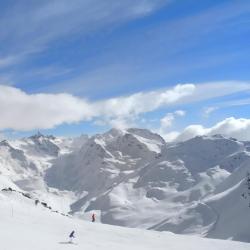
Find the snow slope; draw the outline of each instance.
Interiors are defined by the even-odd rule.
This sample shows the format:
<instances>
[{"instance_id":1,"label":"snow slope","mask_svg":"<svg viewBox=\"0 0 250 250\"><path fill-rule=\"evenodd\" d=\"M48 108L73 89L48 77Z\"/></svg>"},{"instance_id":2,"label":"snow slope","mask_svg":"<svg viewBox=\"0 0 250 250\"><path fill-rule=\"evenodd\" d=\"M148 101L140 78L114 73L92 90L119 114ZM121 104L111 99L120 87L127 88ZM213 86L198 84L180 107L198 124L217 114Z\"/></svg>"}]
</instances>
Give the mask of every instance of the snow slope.
<instances>
[{"instance_id":1,"label":"snow slope","mask_svg":"<svg viewBox=\"0 0 250 250\"><path fill-rule=\"evenodd\" d=\"M125 250L129 249L134 250L153 250L151 249L163 250L167 249L172 250L209 250L213 249L220 250L249 250L250 244L237 242L233 242L220 240L204 239L193 236L181 236L166 232L157 232L145 230L124 228L96 223L86 222L76 219L69 218L50 211L39 205L36 206L33 201L14 192L0 192L0 219L1 223L0 246L1 250L45 250L49 249L53 250L80 249L97 250L101 249L114 250ZM68 243L68 236L72 229L76 231L76 237L73 244Z\"/></svg>"},{"instance_id":2,"label":"snow slope","mask_svg":"<svg viewBox=\"0 0 250 250\"><path fill-rule=\"evenodd\" d=\"M246 188L245 181L246 175L250 168L250 157L249 142L240 142L232 138L226 138L220 135L196 137L187 141L175 144L167 144L160 136L145 129L135 129L121 130L113 129L107 132L89 137L84 135L78 138L59 138L38 134L31 137L9 142L5 141L0 143L0 188L12 187L17 190L28 192L34 197L47 202L54 209L65 213L67 212L83 220L89 219L89 214L95 212L102 223L129 227L162 231L169 231L181 234L193 234L207 237L236 240L250 242L250 231L248 231L250 194Z\"/></svg>"},{"instance_id":3,"label":"snow slope","mask_svg":"<svg viewBox=\"0 0 250 250\"><path fill-rule=\"evenodd\" d=\"M226 238L233 238L234 240L245 241L249 241L250 235L249 231L250 211L250 194L249 190L250 186L247 183L247 174L250 170L250 153L249 158L234 172L228 177L226 181L220 184L215 191L214 195L205 200L206 204L212 208L217 215L216 223L212 230L208 233L207 237Z\"/></svg>"}]
</instances>

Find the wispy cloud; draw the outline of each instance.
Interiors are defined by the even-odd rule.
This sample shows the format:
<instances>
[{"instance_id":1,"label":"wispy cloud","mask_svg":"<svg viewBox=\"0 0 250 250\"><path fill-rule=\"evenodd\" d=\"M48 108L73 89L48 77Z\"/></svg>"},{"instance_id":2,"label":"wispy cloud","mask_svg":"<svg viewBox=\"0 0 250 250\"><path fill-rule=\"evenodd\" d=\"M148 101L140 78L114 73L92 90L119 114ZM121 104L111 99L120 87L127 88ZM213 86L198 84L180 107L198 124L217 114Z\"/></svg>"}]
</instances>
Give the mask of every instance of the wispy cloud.
<instances>
[{"instance_id":1,"label":"wispy cloud","mask_svg":"<svg viewBox=\"0 0 250 250\"><path fill-rule=\"evenodd\" d=\"M229 43L223 35L230 35L232 32L230 23L245 15L250 13L250 5L245 0L236 2L215 4L213 8L204 9L198 12L186 13L179 17L167 18L160 22L138 29L134 28L129 34L125 32L112 40L112 49L103 51L99 54L93 54L91 59L96 58L99 63L89 63L90 67L87 72L83 69L70 79L63 82L59 81L56 85L48 88L65 90L75 93L84 93L93 91L92 84L96 84L97 92L108 91L112 88L137 85L144 86L153 81L156 84L163 81L162 79L170 79L181 74L183 80L189 72L198 72L203 69L218 68L226 64L239 60L248 52L245 47L240 50L235 50L213 49L224 42ZM195 79L195 75L191 75L191 79ZM217 77L209 75L209 79ZM250 30L247 25L244 30ZM104 47L110 47L104 42ZM217 40L219 43L215 44Z\"/></svg>"},{"instance_id":2,"label":"wispy cloud","mask_svg":"<svg viewBox=\"0 0 250 250\"><path fill-rule=\"evenodd\" d=\"M188 96L184 98L183 97L182 103L198 102L201 101L224 96L230 95L234 93L246 91L250 91L250 82L246 81L219 81L217 82L209 82L200 84L196 84L196 88L192 96Z\"/></svg>"},{"instance_id":3,"label":"wispy cloud","mask_svg":"<svg viewBox=\"0 0 250 250\"><path fill-rule=\"evenodd\" d=\"M28 52L23 52L25 53L14 54L10 54L6 56L2 57L0 57L0 69L3 69L9 67L7 66L11 66L19 63L20 62L27 56Z\"/></svg>"},{"instance_id":4,"label":"wispy cloud","mask_svg":"<svg viewBox=\"0 0 250 250\"><path fill-rule=\"evenodd\" d=\"M217 106L210 106L212 107L208 107L204 108L204 109L203 113L204 117L208 118L210 115L210 114L219 109Z\"/></svg>"},{"instance_id":5,"label":"wispy cloud","mask_svg":"<svg viewBox=\"0 0 250 250\"><path fill-rule=\"evenodd\" d=\"M243 98L239 99L230 101L219 102L214 104L214 106L212 106L204 108L204 115L205 117L209 117L211 113L212 113L217 110L230 107L243 106L245 106L250 105L250 99L248 98Z\"/></svg>"},{"instance_id":6,"label":"wispy cloud","mask_svg":"<svg viewBox=\"0 0 250 250\"><path fill-rule=\"evenodd\" d=\"M4 10L0 18L0 42L6 46L2 52L6 56L23 51L32 51L34 52L41 51L49 46L49 43L64 36L72 36L79 33L83 36L106 26L116 26L124 22L149 14L168 2L163 0L146 0L142 1L138 0L119 1L111 0L106 1L94 0L77 0L73 1L59 0L54 0L50 1L47 0L43 1L34 1L27 5L16 2L12 7Z\"/></svg>"}]
</instances>

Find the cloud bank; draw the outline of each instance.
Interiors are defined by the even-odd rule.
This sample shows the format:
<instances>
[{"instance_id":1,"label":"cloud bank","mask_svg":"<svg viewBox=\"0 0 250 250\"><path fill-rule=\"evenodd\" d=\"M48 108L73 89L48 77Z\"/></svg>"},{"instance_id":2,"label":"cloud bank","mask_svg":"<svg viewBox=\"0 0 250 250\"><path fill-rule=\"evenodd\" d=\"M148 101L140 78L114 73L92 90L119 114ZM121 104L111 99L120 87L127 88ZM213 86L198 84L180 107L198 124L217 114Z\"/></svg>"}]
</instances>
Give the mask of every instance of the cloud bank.
<instances>
[{"instance_id":1,"label":"cloud bank","mask_svg":"<svg viewBox=\"0 0 250 250\"><path fill-rule=\"evenodd\" d=\"M159 108L178 101L182 98L193 93L195 86L191 84L186 84L182 85L178 85L170 89L143 93L143 92L124 97L113 98L96 102L92 102L67 94L28 94L21 90L11 86L6 86L0 85L0 115L1 119L0 124L0 130L11 129L25 131L36 129L48 129L64 123L73 123L83 121L92 120L96 118L101 119L105 121L109 120L111 125L118 127L123 125L125 121L131 119L137 115L155 110Z\"/></svg>"},{"instance_id":2,"label":"cloud bank","mask_svg":"<svg viewBox=\"0 0 250 250\"><path fill-rule=\"evenodd\" d=\"M0 86L0 130L9 129L19 130L23 131L27 130L51 128L62 123L72 123L77 121L90 119L92 114L90 113L87 102L85 101L67 94L36 94L30 95L16 88L9 86Z\"/></svg>"},{"instance_id":3,"label":"cloud bank","mask_svg":"<svg viewBox=\"0 0 250 250\"><path fill-rule=\"evenodd\" d=\"M212 135L219 134L223 135L227 137L233 137L239 140L245 141L250 140L250 119L230 117L219 122L210 128L208 126L207 128L201 125L191 125L185 128L182 132L178 132L174 131L164 135L165 139L168 141L184 141L192 138L196 136L207 135Z\"/></svg>"},{"instance_id":4,"label":"cloud bank","mask_svg":"<svg viewBox=\"0 0 250 250\"><path fill-rule=\"evenodd\" d=\"M27 131L37 129L50 129L62 124L69 124L86 121L90 121L96 124L109 126L119 128L132 127L136 126L136 120L144 114L152 112L162 108L173 108L177 105L197 102L214 98L215 97L224 96L246 90L250 90L250 84L245 82L237 82L237 85L230 86L232 82L196 84L179 84L171 88L145 92L139 92L131 95L112 98L96 101L91 101L65 93L57 94L47 94L43 93L35 94L29 94L15 87L11 86L0 85L0 130L11 129L19 131ZM208 129L198 125L192 125L185 129L182 133L172 132L171 139L183 140L197 134L208 134L217 132L220 133L219 128L223 125L219 124L213 128ZM185 112L181 110L176 111L168 114L159 122L161 126L161 132L164 134L171 125L175 118L184 116ZM234 124L236 121L227 120L227 123ZM228 131L225 125L220 131Z\"/></svg>"}]
</instances>

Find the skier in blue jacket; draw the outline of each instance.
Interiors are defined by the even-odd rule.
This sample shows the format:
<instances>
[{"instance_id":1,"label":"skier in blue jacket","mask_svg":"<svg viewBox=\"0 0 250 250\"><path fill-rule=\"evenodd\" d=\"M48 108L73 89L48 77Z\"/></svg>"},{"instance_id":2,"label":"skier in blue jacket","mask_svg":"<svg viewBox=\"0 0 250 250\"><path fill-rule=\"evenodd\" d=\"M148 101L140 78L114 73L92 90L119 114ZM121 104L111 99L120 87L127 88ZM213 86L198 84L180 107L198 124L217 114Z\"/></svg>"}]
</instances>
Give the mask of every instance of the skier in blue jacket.
<instances>
[{"instance_id":1,"label":"skier in blue jacket","mask_svg":"<svg viewBox=\"0 0 250 250\"><path fill-rule=\"evenodd\" d=\"M74 229L70 234L69 236L70 240L69 242L72 243L73 242L73 238L75 238L75 234L74 236L75 232Z\"/></svg>"}]
</instances>

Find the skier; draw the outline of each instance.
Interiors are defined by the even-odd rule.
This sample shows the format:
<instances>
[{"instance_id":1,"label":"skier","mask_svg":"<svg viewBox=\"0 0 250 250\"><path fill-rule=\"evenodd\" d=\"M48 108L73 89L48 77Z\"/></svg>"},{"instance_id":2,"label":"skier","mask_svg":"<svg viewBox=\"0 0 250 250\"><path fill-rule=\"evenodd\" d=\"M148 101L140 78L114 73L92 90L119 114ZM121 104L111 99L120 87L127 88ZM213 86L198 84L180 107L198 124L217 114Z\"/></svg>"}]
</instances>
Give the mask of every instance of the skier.
<instances>
[{"instance_id":1,"label":"skier","mask_svg":"<svg viewBox=\"0 0 250 250\"><path fill-rule=\"evenodd\" d=\"M73 238L75 238L75 234L74 236L75 231L74 230L70 233L69 238L70 238L69 243L73 243Z\"/></svg>"},{"instance_id":2,"label":"skier","mask_svg":"<svg viewBox=\"0 0 250 250\"><path fill-rule=\"evenodd\" d=\"M93 212L92 217L92 222L95 222L95 214Z\"/></svg>"}]
</instances>

